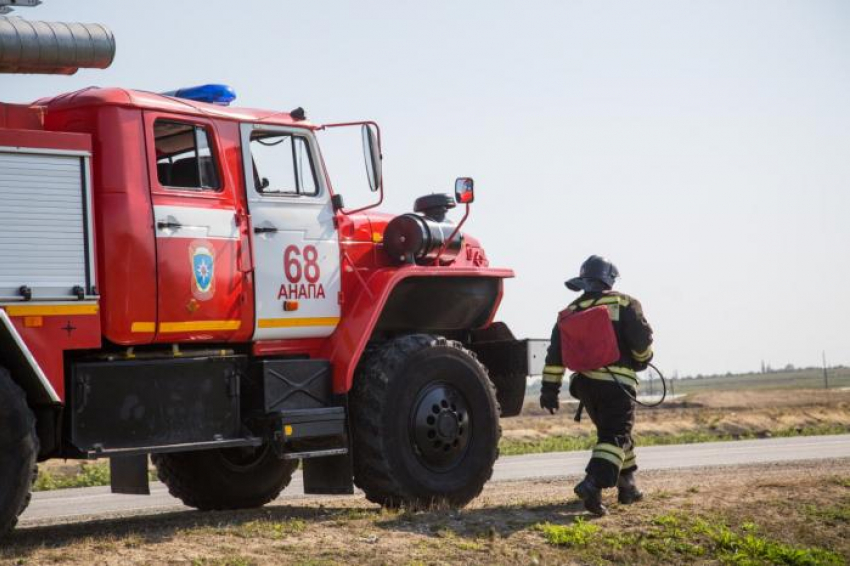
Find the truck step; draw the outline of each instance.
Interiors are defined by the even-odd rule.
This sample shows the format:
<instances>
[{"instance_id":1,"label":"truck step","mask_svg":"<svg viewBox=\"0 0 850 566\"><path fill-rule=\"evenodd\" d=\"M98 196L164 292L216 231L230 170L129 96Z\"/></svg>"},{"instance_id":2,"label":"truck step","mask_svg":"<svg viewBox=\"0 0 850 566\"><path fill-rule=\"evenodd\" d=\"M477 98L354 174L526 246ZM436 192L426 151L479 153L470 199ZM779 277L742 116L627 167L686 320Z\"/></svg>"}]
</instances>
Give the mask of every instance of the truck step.
<instances>
[{"instance_id":1,"label":"truck step","mask_svg":"<svg viewBox=\"0 0 850 566\"><path fill-rule=\"evenodd\" d=\"M348 454L348 448L343 447L341 448L337 448L298 452L290 452L283 454L282 458L285 460L304 459L319 458L323 457L344 455Z\"/></svg>"},{"instance_id":2,"label":"truck step","mask_svg":"<svg viewBox=\"0 0 850 566\"><path fill-rule=\"evenodd\" d=\"M281 412L273 415L274 420L278 423L281 440L285 442L310 438L337 436L345 433L346 417L344 407L324 407L322 408L292 410Z\"/></svg>"},{"instance_id":3,"label":"truck step","mask_svg":"<svg viewBox=\"0 0 850 566\"><path fill-rule=\"evenodd\" d=\"M108 449L96 445L93 449L85 452L88 459L94 459L108 457L132 456L145 454L194 451L202 450L241 447L258 447L264 443L263 439L255 437L244 438L177 444L128 448Z\"/></svg>"}]
</instances>

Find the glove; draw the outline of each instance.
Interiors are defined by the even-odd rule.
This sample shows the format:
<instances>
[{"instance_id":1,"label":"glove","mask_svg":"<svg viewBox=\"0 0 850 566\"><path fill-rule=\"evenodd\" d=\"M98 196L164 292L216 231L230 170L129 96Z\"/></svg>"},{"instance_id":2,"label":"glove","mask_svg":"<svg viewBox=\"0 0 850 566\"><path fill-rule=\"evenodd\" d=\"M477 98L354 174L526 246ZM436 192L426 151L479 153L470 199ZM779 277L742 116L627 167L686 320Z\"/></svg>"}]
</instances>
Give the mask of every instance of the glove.
<instances>
[{"instance_id":1,"label":"glove","mask_svg":"<svg viewBox=\"0 0 850 566\"><path fill-rule=\"evenodd\" d=\"M540 404L541 408L546 409L553 415L559 408L559 402L560 384L552 382L543 382L542 384L540 396Z\"/></svg>"}]
</instances>

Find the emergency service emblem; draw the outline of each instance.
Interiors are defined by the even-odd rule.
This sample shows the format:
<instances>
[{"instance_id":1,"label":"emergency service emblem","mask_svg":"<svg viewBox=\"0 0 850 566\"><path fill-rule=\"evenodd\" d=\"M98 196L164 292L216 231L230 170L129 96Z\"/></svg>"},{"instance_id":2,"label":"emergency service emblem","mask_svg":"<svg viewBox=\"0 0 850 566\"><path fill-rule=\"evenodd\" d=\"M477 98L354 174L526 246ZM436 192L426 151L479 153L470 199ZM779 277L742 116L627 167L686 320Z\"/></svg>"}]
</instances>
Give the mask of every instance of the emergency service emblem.
<instances>
[{"instance_id":1,"label":"emergency service emblem","mask_svg":"<svg viewBox=\"0 0 850 566\"><path fill-rule=\"evenodd\" d=\"M193 296L197 299L203 301L211 299L215 291L214 279L215 259L213 247L206 241L194 241L190 246L189 253L192 272L192 279L191 283Z\"/></svg>"}]
</instances>

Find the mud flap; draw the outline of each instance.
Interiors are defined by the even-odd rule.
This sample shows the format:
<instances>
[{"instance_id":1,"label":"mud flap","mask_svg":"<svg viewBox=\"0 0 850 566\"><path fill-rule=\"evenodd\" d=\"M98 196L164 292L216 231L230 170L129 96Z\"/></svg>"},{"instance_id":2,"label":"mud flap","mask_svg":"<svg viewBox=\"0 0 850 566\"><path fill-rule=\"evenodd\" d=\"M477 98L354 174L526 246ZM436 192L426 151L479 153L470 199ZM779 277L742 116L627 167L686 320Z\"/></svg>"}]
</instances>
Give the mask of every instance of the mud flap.
<instances>
[{"instance_id":1,"label":"mud flap","mask_svg":"<svg viewBox=\"0 0 850 566\"><path fill-rule=\"evenodd\" d=\"M524 404L526 387L526 377L518 374L491 374L491 378L497 391L497 399L499 402L501 410L501 417L512 417L520 415Z\"/></svg>"},{"instance_id":2,"label":"mud flap","mask_svg":"<svg viewBox=\"0 0 850 566\"><path fill-rule=\"evenodd\" d=\"M112 493L119 494L144 495L150 495L148 475L148 457L146 453L139 455L117 456L110 457L111 487Z\"/></svg>"},{"instance_id":3,"label":"mud flap","mask_svg":"<svg viewBox=\"0 0 850 566\"><path fill-rule=\"evenodd\" d=\"M304 488L304 494L354 494L353 475L353 467L350 452L336 456L306 459L302 460Z\"/></svg>"},{"instance_id":4,"label":"mud flap","mask_svg":"<svg viewBox=\"0 0 850 566\"><path fill-rule=\"evenodd\" d=\"M502 417L518 416L521 412L525 398L526 385L528 376L539 374L542 369L542 363L537 362L546 357L544 352L541 359L540 347L543 340L517 340L504 322L496 322L487 328L473 332L471 342L466 346L473 351L488 370L491 379L496 389Z\"/></svg>"}]
</instances>

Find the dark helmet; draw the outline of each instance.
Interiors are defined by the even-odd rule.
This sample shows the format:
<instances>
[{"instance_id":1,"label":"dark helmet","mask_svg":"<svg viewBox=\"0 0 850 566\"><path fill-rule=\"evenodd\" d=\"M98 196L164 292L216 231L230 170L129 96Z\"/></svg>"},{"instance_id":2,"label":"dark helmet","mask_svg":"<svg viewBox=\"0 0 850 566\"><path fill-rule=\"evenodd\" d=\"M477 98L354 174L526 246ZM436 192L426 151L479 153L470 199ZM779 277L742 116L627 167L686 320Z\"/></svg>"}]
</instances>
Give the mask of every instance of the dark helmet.
<instances>
[{"instance_id":1,"label":"dark helmet","mask_svg":"<svg viewBox=\"0 0 850 566\"><path fill-rule=\"evenodd\" d=\"M565 284L570 290L577 291L601 291L611 289L619 276L619 272L614 264L609 261L602 256L592 255L582 264L580 271L580 276L569 280Z\"/></svg>"}]
</instances>

